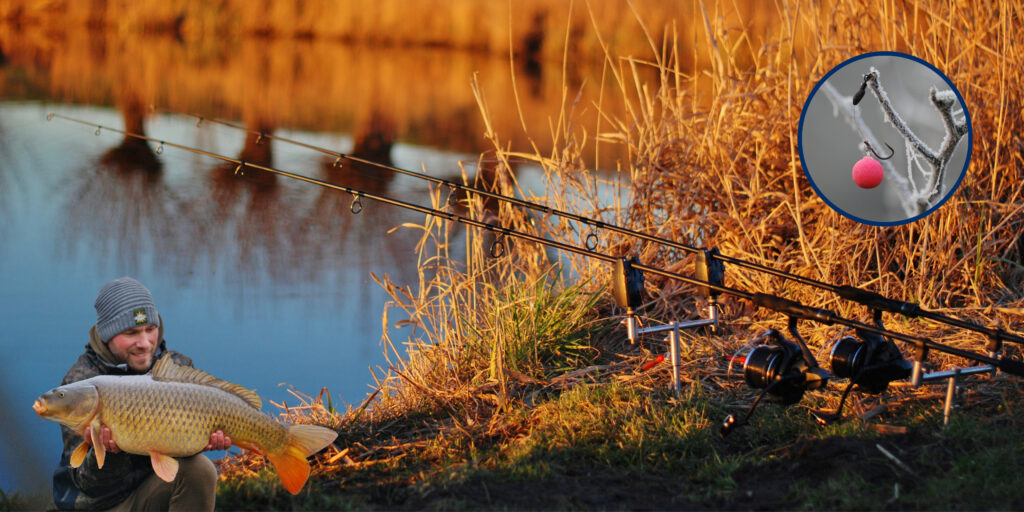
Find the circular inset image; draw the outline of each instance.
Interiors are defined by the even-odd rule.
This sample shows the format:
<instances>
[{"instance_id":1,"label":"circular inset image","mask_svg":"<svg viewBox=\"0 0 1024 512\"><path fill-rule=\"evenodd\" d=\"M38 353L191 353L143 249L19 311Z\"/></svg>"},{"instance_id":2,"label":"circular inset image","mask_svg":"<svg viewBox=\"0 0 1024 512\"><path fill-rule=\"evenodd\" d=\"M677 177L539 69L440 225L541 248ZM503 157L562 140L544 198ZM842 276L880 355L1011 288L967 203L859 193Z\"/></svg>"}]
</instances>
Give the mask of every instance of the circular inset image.
<instances>
[{"instance_id":1,"label":"circular inset image","mask_svg":"<svg viewBox=\"0 0 1024 512\"><path fill-rule=\"evenodd\" d=\"M898 225L922 218L941 206L955 191L966 173L973 143L970 116L959 92L949 79L932 65L916 57L896 52L875 52L854 57L833 68L813 89L803 108L799 129L799 152L804 172L815 191L829 206L850 219L870 225Z\"/></svg>"}]
</instances>

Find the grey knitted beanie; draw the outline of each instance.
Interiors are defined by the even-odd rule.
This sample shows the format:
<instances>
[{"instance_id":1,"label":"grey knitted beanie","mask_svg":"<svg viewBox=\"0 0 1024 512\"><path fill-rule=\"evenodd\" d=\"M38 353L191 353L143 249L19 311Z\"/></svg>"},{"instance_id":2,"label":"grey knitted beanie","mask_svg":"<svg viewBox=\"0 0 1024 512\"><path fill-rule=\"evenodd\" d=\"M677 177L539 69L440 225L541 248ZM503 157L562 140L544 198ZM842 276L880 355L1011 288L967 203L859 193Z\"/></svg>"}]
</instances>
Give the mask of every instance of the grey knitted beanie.
<instances>
[{"instance_id":1,"label":"grey knitted beanie","mask_svg":"<svg viewBox=\"0 0 1024 512\"><path fill-rule=\"evenodd\" d=\"M148 324L159 325L158 313L151 295L147 288L135 279L128 277L123 277L111 281L103 285L100 290L94 304L97 314L97 333L103 342L108 342L119 333L134 327Z\"/></svg>"}]
</instances>

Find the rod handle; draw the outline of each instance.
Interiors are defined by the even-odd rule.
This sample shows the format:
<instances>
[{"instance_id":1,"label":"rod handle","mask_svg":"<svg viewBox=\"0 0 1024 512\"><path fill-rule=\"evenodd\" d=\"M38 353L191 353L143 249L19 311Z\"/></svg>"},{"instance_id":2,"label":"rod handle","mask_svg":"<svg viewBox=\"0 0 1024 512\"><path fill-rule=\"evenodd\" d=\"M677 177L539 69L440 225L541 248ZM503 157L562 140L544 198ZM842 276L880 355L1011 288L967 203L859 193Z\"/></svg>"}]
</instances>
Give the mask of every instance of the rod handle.
<instances>
[{"instance_id":1,"label":"rod handle","mask_svg":"<svg viewBox=\"0 0 1024 512\"><path fill-rule=\"evenodd\" d=\"M1001 371L1015 375L1024 377L1024 363L1015 360L1007 359L999 359L996 365Z\"/></svg>"},{"instance_id":2,"label":"rod handle","mask_svg":"<svg viewBox=\"0 0 1024 512\"><path fill-rule=\"evenodd\" d=\"M807 319L817 321L829 325L833 325L836 314L830 310L811 307L780 297L763 293L754 293L750 300L757 306L783 313L793 318Z\"/></svg>"},{"instance_id":3,"label":"rod handle","mask_svg":"<svg viewBox=\"0 0 1024 512\"><path fill-rule=\"evenodd\" d=\"M845 299L860 303L873 309L877 309L894 313L898 313L910 317L917 317L921 312L919 304L901 301L885 297L877 293L846 285L836 288L835 293Z\"/></svg>"}]
</instances>

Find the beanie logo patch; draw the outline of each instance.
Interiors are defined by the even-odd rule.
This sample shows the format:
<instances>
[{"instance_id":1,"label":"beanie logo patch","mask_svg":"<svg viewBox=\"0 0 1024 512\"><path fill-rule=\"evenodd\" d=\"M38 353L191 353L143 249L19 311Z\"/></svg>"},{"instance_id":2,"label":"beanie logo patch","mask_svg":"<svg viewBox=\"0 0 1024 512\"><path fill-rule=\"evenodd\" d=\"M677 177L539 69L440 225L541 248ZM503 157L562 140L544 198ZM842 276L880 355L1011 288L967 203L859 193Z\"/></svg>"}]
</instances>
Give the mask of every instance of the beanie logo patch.
<instances>
[{"instance_id":1,"label":"beanie logo patch","mask_svg":"<svg viewBox=\"0 0 1024 512\"><path fill-rule=\"evenodd\" d=\"M135 325L140 325L148 323L148 317L144 308L140 308L133 311L133 317Z\"/></svg>"}]
</instances>

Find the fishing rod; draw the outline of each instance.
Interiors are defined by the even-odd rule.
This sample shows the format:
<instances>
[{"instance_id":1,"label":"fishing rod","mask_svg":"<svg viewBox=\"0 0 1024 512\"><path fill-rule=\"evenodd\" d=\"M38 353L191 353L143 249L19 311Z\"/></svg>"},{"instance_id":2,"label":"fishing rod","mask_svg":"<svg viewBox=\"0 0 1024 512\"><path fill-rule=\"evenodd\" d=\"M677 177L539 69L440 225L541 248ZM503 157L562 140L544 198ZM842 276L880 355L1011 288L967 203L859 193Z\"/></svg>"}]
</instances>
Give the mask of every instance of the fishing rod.
<instances>
[{"instance_id":1,"label":"fishing rod","mask_svg":"<svg viewBox=\"0 0 1024 512\"><path fill-rule=\"evenodd\" d=\"M335 158L334 166L340 166L343 158L446 186L453 192L457 190L477 194L518 206L576 221L596 229L603 229L692 253L700 254L704 249L692 246L669 239L630 229L555 208L418 172L376 162L293 139L255 130L227 121L163 109L158 109L164 113L190 116L197 119L197 126L204 122L209 122L256 135L258 144L265 140L275 140L312 150ZM746 260L715 253L713 257L720 261L796 282L833 293L840 297L866 306L870 309L900 314L909 318L922 317L941 323L984 334L990 338L988 348L990 352L1000 351L1004 341L1024 344L1024 336L922 308L919 304L886 297L880 294L849 285L837 285L798 275ZM596 245L596 237L592 232L587 238L587 245ZM151 106L152 111L159 110Z\"/></svg>"},{"instance_id":2,"label":"fishing rod","mask_svg":"<svg viewBox=\"0 0 1024 512\"><path fill-rule=\"evenodd\" d=\"M931 349L986 365L985 372L1003 371L1024 378L1024 363L1010 359L1002 354L985 355L949 346L921 337L888 330L880 322L882 311L875 309L875 325L845 318L830 310L808 306L779 296L724 286L719 279L708 276L700 279L640 263L635 257L628 259L598 252L592 249L548 239L495 224L357 189L171 142L50 112L46 119L59 118L94 128L96 136L105 130L136 139L158 144L158 151L167 146L234 164L236 174L253 169L347 193L353 196L351 211L358 213L356 206L363 197L451 221L487 230L499 235L495 245L505 236L519 238L564 251L598 259L614 264L614 275L625 278L614 283L616 301L632 305L638 299L644 272L694 285L711 297L723 293L746 300L757 306L784 314L789 318L789 331L797 342L788 341L777 331L771 336L773 343L759 346L746 357L744 370L749 385L765 388L754 403L747 417L765 395L778 396L789 403L799 400L804 391L824 387L831 375L820 368L797 329L799 320L809 320L828 325L838 324L855 329L858 334L903 340L916 348L915 381L920 381L920 366ZM858 373L851 380L851 388L866 371L878 378L877 368L903 362L902 356L892 360L868 357L866 367L861 360L854 357L859 351L848 350L855 353L843 360L847 368ZM730 415L722 429L723 435L733 428L747 422L737 420ZM889 372L893 374L885 383L906 376L901 372Z\"/></svg>"}]
</instances>

